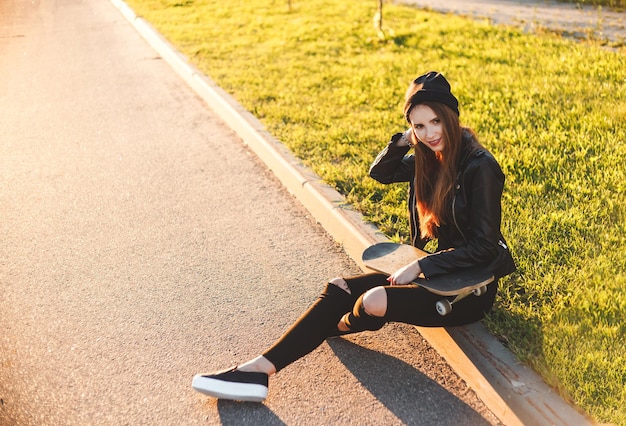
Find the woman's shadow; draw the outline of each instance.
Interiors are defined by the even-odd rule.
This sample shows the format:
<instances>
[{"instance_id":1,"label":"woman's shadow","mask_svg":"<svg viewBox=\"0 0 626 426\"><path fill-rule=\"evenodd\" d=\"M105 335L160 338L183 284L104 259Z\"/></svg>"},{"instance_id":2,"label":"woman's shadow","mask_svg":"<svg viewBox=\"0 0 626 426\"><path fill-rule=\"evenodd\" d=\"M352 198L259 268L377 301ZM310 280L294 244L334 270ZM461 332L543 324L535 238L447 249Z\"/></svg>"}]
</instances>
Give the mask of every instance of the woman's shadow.
<instances>
[{"instance_id":1,"label":"woman's shadow","mask_svg":"<svg viewBox=\"0 0 626 426\"><path fill-rule=\"evenodd\" d=\"M346 367L374 397L406 425L486 425L490 423L464 402L411 365L395 357L363 347L344 339L332 339L327 342L335 354Z\"/></svg>"},{"instance_id":2,"label":"woman's shadow","mask_svg":"<svg viewBox=\"0 0 626 426\"><path fill-rule=\"evenodd\" d=\"M260 425L277 426L285 426L286 424L269 408L265 404L255 403L246 403L224 400L218 400L217 407L222 426Z\"/></svg>"},{"instance_id":3,"label":"woman's shadow","mask_svg":"<svg viewBox=\"0 0 626 426\"><path fill-rule=\"evenodd\" d=\"M345 366L376 399L406 425L486 425L490 423L465 403L411 365L395 357L360 346L344 338L326 340L333 352ZM281 426L286 424L273 411L264 404L243 404L231 401L219 400L217 406L222 425L274 425Z\"/></svg>"}]
</instances>

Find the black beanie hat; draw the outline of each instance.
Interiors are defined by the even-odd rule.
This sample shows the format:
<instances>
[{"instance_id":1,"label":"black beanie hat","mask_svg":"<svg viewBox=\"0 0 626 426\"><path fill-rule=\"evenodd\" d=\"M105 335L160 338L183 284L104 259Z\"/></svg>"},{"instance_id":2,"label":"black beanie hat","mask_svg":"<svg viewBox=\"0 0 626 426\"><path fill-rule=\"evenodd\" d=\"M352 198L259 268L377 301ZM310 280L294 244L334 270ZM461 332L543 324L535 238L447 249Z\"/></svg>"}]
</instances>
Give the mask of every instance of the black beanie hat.
<instances>
[{"instance_id":1,"label":"black beanie hat","mask_svg":"<svg viewBox=\"0 0 626 426\"><path fill-rule=\"evenodd\" d=\"M457 98L451 92L450 85L444 76L440 72L431 71L415 79L412 83L418 86L417 91L406 101L413 105L429 101L438 102L446 105L452 109L458 115L460 115ZM406 119L409 121L408 115L411 109L408 109Z\"/></svg>"}]
</instances>

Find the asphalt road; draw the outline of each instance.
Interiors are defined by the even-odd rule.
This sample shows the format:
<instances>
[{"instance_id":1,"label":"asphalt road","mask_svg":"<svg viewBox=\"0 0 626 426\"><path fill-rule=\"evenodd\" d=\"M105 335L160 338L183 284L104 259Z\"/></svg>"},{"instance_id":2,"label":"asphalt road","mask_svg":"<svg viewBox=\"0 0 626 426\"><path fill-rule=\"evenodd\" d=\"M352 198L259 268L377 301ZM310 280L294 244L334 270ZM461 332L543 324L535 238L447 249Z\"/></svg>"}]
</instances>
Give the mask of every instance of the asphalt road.
<instances>
[{"instance_id":1,"label":"asphalt road","mask_svg":"<svg viewBox=\"0 0 626 426\"><path fill-rule=\"evenodd\" d=\"M227 367L261 353L316 297L329 277L358 272L354 264L234 135L147 45L107 0L58 0L54 2L2 0L0 8L0 425L349 424L496 424L495 418L411 326L389 325L380 332L333 340L270 379L270 398L263 404L216 401L191 391L193 374Z\"/></svg>"}]
</instances>

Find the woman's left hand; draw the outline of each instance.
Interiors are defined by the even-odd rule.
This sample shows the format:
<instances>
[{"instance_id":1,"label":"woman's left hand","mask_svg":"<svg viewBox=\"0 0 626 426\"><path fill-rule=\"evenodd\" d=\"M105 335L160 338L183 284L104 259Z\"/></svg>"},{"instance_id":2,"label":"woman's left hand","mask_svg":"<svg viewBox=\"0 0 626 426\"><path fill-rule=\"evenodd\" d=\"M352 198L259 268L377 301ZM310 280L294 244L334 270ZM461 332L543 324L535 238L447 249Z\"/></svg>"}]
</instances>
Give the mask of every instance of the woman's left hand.
<instances>
[{"instance_id":1,"label":"woman's left hand","mask_svg":"<svg viewBox=\"0 0 626 426\"><path fill-rule=\"evenodd\" d=\"M405 285L409 284L415 280L422 272L418 260L416 260L403 267L386 279L392 285Z\"/></svg>"}]
</instances>

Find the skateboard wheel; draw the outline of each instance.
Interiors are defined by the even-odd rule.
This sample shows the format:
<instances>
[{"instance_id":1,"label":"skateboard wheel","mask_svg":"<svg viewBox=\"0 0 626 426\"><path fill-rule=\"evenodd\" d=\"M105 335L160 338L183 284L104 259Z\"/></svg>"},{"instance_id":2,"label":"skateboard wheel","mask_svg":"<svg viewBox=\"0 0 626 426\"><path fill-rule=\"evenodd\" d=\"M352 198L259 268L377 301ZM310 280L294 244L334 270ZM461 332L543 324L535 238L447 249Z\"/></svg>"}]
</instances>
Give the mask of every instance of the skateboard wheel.
<instances>
[{"instance_id":1,"label":"skateboard wheel","mask_svg":"<svg viewBox=\"0 0 626 426\"><path fill-rule=\"evenodd\" d=\"M436 309L439 315L444 316L448 314L452 311L452 306L451 304L448 300L444 299L439 301L436 304Z\"/></svg>"},{"instance_id":2,"label":"skateboard wheel","mask_svg":"<svg viewBox=\"0 0 626 426\"><path fill-rule=\"evenodd\" d=\"M487 289L487 287L486 286L482 286L473 290L474 295L479 296L481 296L486 293Z\"/></svg>"}]
</instances>

